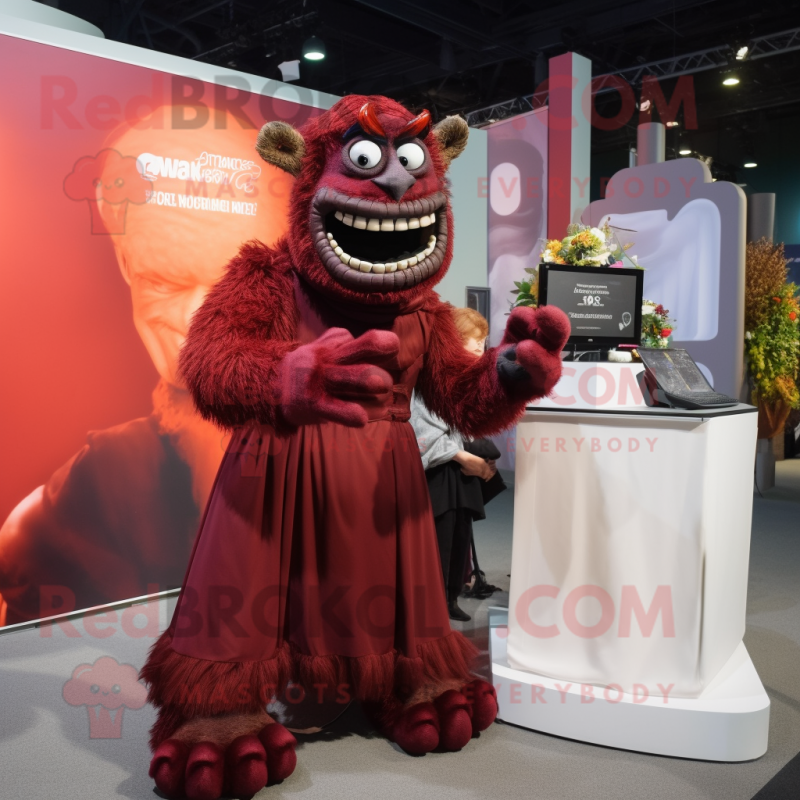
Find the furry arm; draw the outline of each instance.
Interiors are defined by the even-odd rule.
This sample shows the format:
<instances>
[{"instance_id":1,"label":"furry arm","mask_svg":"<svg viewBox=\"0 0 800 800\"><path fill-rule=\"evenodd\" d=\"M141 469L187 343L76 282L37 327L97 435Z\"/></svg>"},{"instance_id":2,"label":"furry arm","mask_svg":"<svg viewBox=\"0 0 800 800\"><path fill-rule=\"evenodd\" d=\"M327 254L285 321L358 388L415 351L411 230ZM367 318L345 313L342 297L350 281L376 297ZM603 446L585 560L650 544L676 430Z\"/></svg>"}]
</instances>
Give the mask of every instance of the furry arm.
<instances>
[{"instance_id":1,"label":"furry arm","mask_svg":"<svg viewBox=\"0 0 800 800\"><path fill-rule=\"evenodd\" d=\"M424 366L420 373L417 387L428 409L439 416L449 425L465 435L476 438L493 435L512 426L531 400L549 394L561 376L560 353L569 335L569 324L565 314L553 308L534 309L516 308L509 317L504 338L500 346L489 350L479 359L467 352L454 325L448 304L438 303L427 308L432 317L430 340Z\"/></svg>"},{"instance_id":2,"label":"furry arm","mask_svg":"<svg viewBox=\"0 0 800 800\"><path fill-rule=\"evenodd\" d=\"M279 366L283 358L301 344L294 340L296 325L294 300L290 275L275 266L276 253L260 243L251 242L244 245L193 317L179 360L179 367L201 416L225 427L234 427L253 419L280 428L286 426L277 411Z\"/></svg>"},{"instance_id":3,"label":"furry arm","mask_svg":"<svg viewBox=\"0 0 800 800\"><path fill-rule=\"evenodd\" d=\"M343 329L332 329L312 343L302 344L296 340L297 312L289 266L281 264L281 254L255 242L245 244L194 316L180 358L179 366L201 415L227 428L255 420L285 434L300 425L329 420L352 426L366 425L368 415L358 401L390 402L392 377L378 365L397 354L399 343L395 334L383 331L369 331L357 339Z\"/></svg>"}]
</instances>

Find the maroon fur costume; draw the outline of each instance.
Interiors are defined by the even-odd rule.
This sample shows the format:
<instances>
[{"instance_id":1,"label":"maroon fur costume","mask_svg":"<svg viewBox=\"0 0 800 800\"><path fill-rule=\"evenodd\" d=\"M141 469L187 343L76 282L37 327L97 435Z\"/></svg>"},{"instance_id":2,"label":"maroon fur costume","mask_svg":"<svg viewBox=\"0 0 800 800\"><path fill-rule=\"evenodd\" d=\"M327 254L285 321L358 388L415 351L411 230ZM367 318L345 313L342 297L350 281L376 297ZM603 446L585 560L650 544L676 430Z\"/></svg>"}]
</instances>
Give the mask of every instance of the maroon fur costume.
<instances>
[{"instance_id":1,"label":"maroon fur costume","mask_svg":"<svg viewBox=\"0 0 800 800\"><path fill-rule=\"evenodd\" d=\"M420 392L427 407L461 432L487 436L511 426L530 399L550 392L560 374L560 351L569 332L565 316L554 309L518 309L510 316L503 344L477 359L465 352L448 310L433 290L451 263L453 223L444 171L466 144L466 125L450 118L432 131L427 111L416 117L386 97L347 97L305 127L302 138L283 123L268 123L258 140L261 157L296 174L289 236L271 249L255 241L245 245L194 317L180 365L202 415L235 430L203 518L173 622L156 645L142 673L160 715L150 737L155 753L150 773L167 796L216 797L224 790L245 795L289 774L294 766L293 737L280 725L261 718L267 700L293 679L312 693L354 697L372 705L385 732L409 752L459 748L495 718L493 688L469 675L473 646L450 628L426 483L408 416L411 390ZM227 724L239 737L218 732ZM408 702L423 695L434 702Z\"/></svg>"}]
</instances>

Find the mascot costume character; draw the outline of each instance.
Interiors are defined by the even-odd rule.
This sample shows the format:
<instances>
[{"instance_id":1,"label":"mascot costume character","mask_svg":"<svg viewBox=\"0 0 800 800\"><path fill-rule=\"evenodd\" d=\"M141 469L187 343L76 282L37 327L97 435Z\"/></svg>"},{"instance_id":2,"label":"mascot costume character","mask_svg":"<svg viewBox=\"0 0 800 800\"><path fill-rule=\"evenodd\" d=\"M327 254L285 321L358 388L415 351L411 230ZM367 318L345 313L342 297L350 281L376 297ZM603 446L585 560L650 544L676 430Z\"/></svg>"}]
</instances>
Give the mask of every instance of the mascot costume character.
<instances>
[{"instance_id":1,"label":"mascot costume character","mask_svg":"<svg viewBox=\"0 0 800 800\"><path fill-rule=\"evenodd\" d=\"M295 175L288 235L272 248L255 241L245 244L194 316L179 364L201 415L234 432L207 504L171 625L154 646L142 673L159 716L151 732L151 775L161 793L171 798L248 797L291 774L296 762L294 736L266 713L267 702L289 684L318 697L361 700L382 733L410 754L459 750L495 719L497 706L493 687L469 672L475 648L450 626L427 485L409 415L411 390L418 391L427 407L465 435L486 436L510 427L531 399L550 393L561 373L560 353L570 331L566 316L554 308L516 308L510 315L501 345L476 358L464 350L447 306L434 291L451 262L453 222L445 171L466 145L468 127L453 116L432 127L428 111L415 116L390 98L348 96L304 126L302 133L277 120L264 125L255 146L264 160Z\"/></svg>"}]
</instances>

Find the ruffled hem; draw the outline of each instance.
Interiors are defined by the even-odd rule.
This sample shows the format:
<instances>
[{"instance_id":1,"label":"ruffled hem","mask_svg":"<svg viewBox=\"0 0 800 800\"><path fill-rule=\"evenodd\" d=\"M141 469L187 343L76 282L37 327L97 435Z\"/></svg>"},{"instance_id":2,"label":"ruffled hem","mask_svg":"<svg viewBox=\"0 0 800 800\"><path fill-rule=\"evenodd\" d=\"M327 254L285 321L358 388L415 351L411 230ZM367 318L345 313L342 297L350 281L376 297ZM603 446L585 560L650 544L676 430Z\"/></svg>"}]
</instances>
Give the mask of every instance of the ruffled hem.
<instances>
[{"instance_id":1,"label":"ruffled hem","mask_svg":"<svg viewBox=\"0 0 800 800\"><path fill-rule=\"evenodd\" d=\"M151 746L156 747L186 721L194 718L230 713L252 713L261 709L292 680L308 691L316 690L328 694L344 693L361 701L379 701L391 696L406 697L422 685L447 680L470 680L470 664L478 653L477 649L457 631L419 646L416 657L409 657L393 649L385 654L348 657L335 655L313 656L303 653L286 643L282 644L271 658L263 661L237 662L210 661L176 653L171 646L171 633L167 630L154 645L140 676L148 686L148 700L160 709L159 718L151 732Z\"/></svg>"}]
</instances>

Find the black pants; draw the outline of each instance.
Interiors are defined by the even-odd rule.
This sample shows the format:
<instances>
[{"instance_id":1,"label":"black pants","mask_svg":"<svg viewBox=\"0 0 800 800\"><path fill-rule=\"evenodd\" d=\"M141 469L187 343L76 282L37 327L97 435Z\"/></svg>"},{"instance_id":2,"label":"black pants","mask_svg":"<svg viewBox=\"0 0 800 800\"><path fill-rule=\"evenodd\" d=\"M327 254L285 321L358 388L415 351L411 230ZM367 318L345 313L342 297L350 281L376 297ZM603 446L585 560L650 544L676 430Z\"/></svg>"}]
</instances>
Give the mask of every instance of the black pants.
<instances>
[{"instance_id":1,"label":"black pants","mask_svg":"<svg viewBox=\"0 0 800 800\"><path fill-rule=\"evenodd\" d=\"M472 513L470 509L459 508L447 511L435 518L435 525L445 586L448 602L457 599L463 588L466 565L469 552L472 534Z\"/></svg>"}]
</instances>

